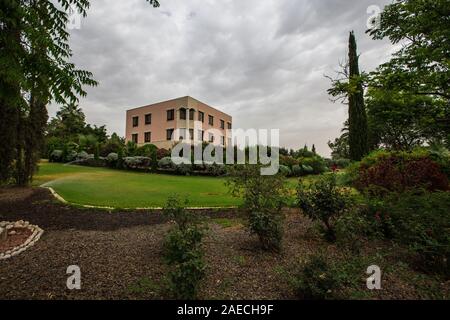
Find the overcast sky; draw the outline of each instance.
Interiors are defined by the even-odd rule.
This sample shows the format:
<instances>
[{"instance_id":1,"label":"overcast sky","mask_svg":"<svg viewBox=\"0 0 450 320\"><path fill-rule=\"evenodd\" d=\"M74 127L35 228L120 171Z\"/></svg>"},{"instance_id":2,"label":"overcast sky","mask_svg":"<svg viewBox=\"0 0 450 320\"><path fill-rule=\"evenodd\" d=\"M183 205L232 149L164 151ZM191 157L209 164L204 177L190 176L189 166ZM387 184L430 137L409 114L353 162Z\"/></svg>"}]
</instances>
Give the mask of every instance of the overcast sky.
<instances>
[{"instance_id":1,"label":"overcast sky","mask_svg":"<svg viewBox=\"0 0 450 320\"><path fill-rule=\"evenodd\" d=\"M347 119L347 107L330 101L326 91L330 84L323 74L333 75L339 63L347 54L348 31L354 30L357 37L361 69L369 71L388 59L393 49L389 42L375 41L365 34L369 6L376 5L383 8L390 0L194 0L160 0L162 7L154 9L144 0L92 0L88 15L81 23L81 28L72 30L71 45L74 53L73 60L78 67L92 71L100 84L95 88L88 88L88 96L79 102L89 123L107 126L109 133L116 132L123 136L125 129L125 113L127 109L187 95L194 97L233 116L235 128L280 128L281 145L294 148L315 144L319 153L328 156L330 152L326 142L339 136L342 123ZM58 106L50 106L50 117L55 114Z\"/></svg>"}]
</instances>

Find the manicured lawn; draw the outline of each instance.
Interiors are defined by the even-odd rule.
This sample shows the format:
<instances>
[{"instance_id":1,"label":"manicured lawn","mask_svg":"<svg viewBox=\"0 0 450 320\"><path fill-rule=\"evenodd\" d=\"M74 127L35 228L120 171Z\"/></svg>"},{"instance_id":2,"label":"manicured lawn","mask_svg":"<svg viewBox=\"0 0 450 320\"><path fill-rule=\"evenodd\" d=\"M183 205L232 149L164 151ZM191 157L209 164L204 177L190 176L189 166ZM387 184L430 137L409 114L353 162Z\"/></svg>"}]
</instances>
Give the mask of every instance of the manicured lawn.
<instances>
[{"instance_id":1,"label":"manicured lawn","mask_svg":"<svg viewBox=\"0 0 450 320\"><path fill-rule=\"evenodd\" d=\"M176 194L189 199L189 207L223 207L236 206L240 204L240 200L233 197L228 193L224 178L187 176L177 176L157 174L140 173L99 168L65 165L57 163L42 162L33 184L51 187L66 200L75 204L101 206L119 208L134 208L163 207L169 195Z\"/></svg>"}]
</instances>

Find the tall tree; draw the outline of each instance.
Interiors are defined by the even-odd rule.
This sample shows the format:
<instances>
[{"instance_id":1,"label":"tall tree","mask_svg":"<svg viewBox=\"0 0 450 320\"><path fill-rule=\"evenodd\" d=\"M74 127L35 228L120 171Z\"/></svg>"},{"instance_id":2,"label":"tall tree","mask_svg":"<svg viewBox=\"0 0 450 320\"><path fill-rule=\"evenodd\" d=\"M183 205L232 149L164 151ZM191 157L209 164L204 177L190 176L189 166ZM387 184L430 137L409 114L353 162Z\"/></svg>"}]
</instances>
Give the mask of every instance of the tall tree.
<instances>
[{"instance_id":1,"label":"tall tree","mask_svg":"<svg viewBox=\"0 0 450 320\"><path fill-rule=\"evenodd\" d=\"M69 34L66 29L68 22L68 12L74 8L84 17L89 6L89 0L1 0L0 5L0 113L2 117L0 124L0 138L3 142L0 146L0 182L7 182L14 177L17 185L24 185L31 181L39 155L39 150L42 143L47 116L46 106L51 100L63 105L76 103L79 97L87 94L82 87L86 85L96 86L90 72L77 69L73 63L69 62L72 54L69 44ZM156 8L160 4L154 0L146 0Z\"/></svg>"},{"instance_id":2,"label":"tall tree","mask_svg":"<svg viewBox=\"0 0 450 320\"><path fill-rule=\"evenodd\" d=\"M364 102L364 89L362 80L360 76L359 65L359 57L357 53L357 46L354 33L352 30L349 37L349 87L348 98L349 116L348 120L349 128L349 151L350 159L357 161L361 160L369 151L368 142L368 130L367 117Z\"/></svg>"}]
</instances>

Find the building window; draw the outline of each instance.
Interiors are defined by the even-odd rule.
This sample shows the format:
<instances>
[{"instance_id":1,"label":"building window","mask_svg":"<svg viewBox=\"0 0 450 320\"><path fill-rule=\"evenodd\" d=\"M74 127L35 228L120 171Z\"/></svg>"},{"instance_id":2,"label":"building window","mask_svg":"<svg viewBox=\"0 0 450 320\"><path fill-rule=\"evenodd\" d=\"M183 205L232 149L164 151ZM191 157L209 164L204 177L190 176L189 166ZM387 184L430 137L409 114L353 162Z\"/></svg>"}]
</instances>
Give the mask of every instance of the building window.
<instances>
[{"instance_id":1,"label":"building window","mask_svg":"<svg viewBox=\"0 0 450 320\"><path fill-rule=\"evenodd\" d=\"M204 141L204 131L202 130L198 130L198 140L200 141Z\"/></svg>"},{"instance_id":2,"label":"building window","mask_svg":"<svg viewBox=\"0 0 450 320\"><path fill-rule=\"evenodd\" d=\"M190 109L189 114L189 120L194 120L195 110L194 109Z\"/></svg>"},{"instance_id":3,"label":"building window","mask_svg":"<svg viewBox=\"0 0 450 320\"><path fill-rule=\"evenodd\" d=\"M152 121L152 114L146 114L145 117L145 123L146 125L150 125Z\"/></svg>"},{"instance_id":4,"label":"building window","mask_svg":"<svg viewBox=\"0 0 450 320\"><path fill-rule=\"evenodd\" d=\"M213 126L214 124L214 117L210 115L209 116L209 125Z\"/></svg>"},{"instance_id":5,"label":"building window","mask_svg":"<svg viewBox=\"0 0 450 320\"><path fill-rule=\"evenodd\" d=\"M175 113L174 109L170 109L172 110L167 110L167 121L173 121L175 118Z\"/></svg>"},{"instance_id":6,"label":"building window","mask_svg":"<svg viewBox=\"0 0 450 320\"><path fill-rule=\"evenodd\" d=\"M166 132L166 139L168 140L172 140L173 132L174 134L174 129L167 129Z\"/></svg>"},{"instance_id":7,"label":"building window","mask_svg":"<svg viewBox=\"0 0 450 320\"><path fill-rule=\"evenodd\" d=\"M186 128L181 128L178 130L179 134L179 140L182 140L186 139Z\"/></svg>"},{"instance_id":8,"label":"building window","mask_svg":"<svg viewBox=\"0 0 450 320\"><path fill-rule=\"evenodd\" d=\"M232 129L232 125L229 121L227 124L228 125L228 129L231 130Z\"/></svg>"},{"instance_id":9,"label":"building window","mask_svg":"<svg viewBox=\"0 0 450 320\"><path fill-rule=\"evenodd\" d=\"M132 118L133 127L138 127L139 125L139 118L140 117L136 116Z\"/></svg>"},{"instance_id":10,"label":"building window","mask_svg":"<svg viewBox=\"0 0 450 320\"><path fill-rule=\"evenodd\" d=\"M147 143L150 143L151 141L151 132L145 132L145 141L143 142Z\"/></svg>"},{"instance_id":11,"label":"building window","mask_svg":"<svg viewBox=\"0 0 450 320\"><path fill-rule=\"evenodd\" d=\"M198 121L202 121L200 122L204 123L204 112L199 111L198 116Z\"/></svg>"},{"instance_id":12,"label":"building window","mask_svg":"<svg viewBox=\"0 0 450 320\"><path fill-rule=\"evenodd\" d=\"M192 140L193 142L194 138L194 129L189 129L189 137L190 135L189 140Z\"/></svg>"},{"instance_id":13,"label":"building window","mask_svg":"<svg viewBox=\"0 0 450 320\"><path fill-rule=\"evenodd\" d=\"M221 129L225 129L225 121L224 120L220 120L220 125Z\"/></svg>"},{"instance_id":14,"label":"building window","mask_svg":"<svg viewBox=\"0 0 450 320\"><path fill-rule=\"evenodd\" d=\"M132 134L132 141L137 144L138 142L138 134Z\"/></svg>"},{"instance_id":15,"label":"building window","mask_svg":"<svg viewBox=\"0 0 450 320\"><path fill-rule=\"evenodd\" d=\"M221 136L221 142L222 146L225 146L225 137L223 136Z\"/></svg>"},{"instance_id":16,"label":"building window","mask_svg":"<svg viewBox=\"0 0 450 320\"><path fill-rule=\"evenodd\" d=\"M209 142L212 143L214 142L214 135L211 133L209 133Z\"/></svg>"},{"instance_id":17,"label":"building window","mask_svg":"<svg viewBox=\"0 0 450 320\"><path fill-rule=\"evenodd\" d=\"M183 108L179 110L180 112L180 119L182 120L186 120L186 114L187 110Z\"/></svg>"}]
</instances>

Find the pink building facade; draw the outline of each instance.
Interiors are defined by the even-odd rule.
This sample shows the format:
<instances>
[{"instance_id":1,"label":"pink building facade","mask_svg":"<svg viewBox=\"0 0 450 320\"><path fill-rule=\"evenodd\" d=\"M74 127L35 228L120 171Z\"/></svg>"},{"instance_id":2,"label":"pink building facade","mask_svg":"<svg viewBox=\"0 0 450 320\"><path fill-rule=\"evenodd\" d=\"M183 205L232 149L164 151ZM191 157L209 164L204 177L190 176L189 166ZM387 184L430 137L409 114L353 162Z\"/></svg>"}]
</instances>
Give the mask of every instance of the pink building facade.
<instances>
[{"instance_id":1,"label":"pink building facade","mask_svg":"<svg viewBox=\"0 0 450 320\"><path fill-rule=\"evenodd\" d=\"M231 134L227 131L232 129L232 117L229 115L220 111L189 96L179 98L133 109L127 110L126 115L126 141L135 141L138 145L153 144L159 148L170 149L177 141L208 142L217 145L225 146L231 143Z\"/></svg>"}]
</instances>

